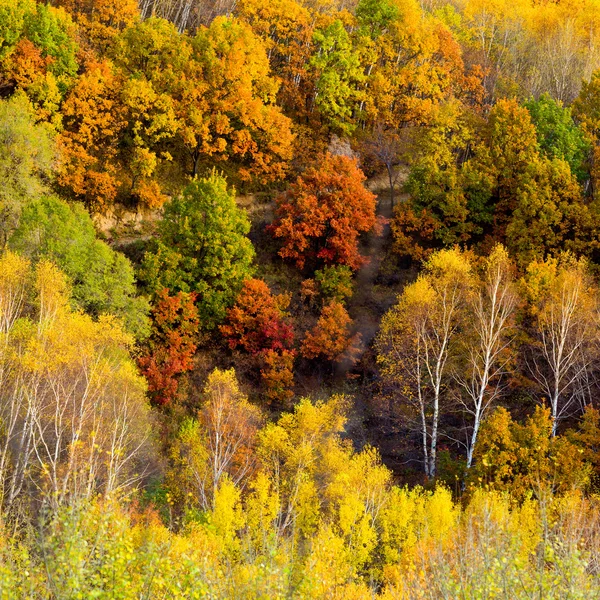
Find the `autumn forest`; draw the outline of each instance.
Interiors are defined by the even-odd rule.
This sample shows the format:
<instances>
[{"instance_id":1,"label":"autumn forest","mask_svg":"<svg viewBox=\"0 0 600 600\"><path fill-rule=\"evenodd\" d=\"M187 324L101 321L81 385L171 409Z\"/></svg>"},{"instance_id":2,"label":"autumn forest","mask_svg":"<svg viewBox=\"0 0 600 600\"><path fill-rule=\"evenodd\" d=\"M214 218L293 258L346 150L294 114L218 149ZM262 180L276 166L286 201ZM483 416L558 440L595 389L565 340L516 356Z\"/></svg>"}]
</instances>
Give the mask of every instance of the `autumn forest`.
<instances>
[{"instance_id":1,"label":"autumn forest","mask_svg":"<svg viewBox=\"0 0 600 600\"><path fill-rule=\"evenodd\" d=\"M0 0L0 600L184 600L600 599L600 0Z\"/></svg>"}]
</instances>

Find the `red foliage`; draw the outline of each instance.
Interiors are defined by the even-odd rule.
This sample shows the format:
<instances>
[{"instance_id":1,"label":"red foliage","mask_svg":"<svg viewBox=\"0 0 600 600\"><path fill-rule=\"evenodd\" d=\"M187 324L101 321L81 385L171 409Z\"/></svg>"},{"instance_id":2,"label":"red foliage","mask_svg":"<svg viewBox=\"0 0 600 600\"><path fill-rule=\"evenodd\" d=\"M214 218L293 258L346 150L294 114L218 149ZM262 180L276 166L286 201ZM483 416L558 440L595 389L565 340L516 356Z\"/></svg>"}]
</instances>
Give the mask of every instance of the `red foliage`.
<instances>
[{"instance_id":1,"label":"red foliage","mask_svg":"<svg viewBox=\"0 0 600 600\"><path fill-rule=\"evenodd\" d=\"M177 376L193 368L193 359L197 346L196 336L199 324L198 312L195 304L196 294L180 292L172 296L167 289L163 289L159 294L152 312L153 324L152 331L148 344L147 352L138 359L138 365L148 381L149 391L153 402L159 405L166 405L176 397L179 382Z\"/></svg>"},{"instance_id":2,"label":"red foliage","mask_svg":"<svg viewBox=\"0 0 600 600\"><path fill-rule=\"evenodd\" d=\"M293 346L294 334L293 329L287 318L286 310L290 299L288 295L273 295L264 281L256 279L250 279L245 281L242 289L234 305L227 313L227 323L220 327L221 332L228 341L230 347L234 349L239 346L249 353L255 355L267 350L280 351L288 350Z\"/></svg>"},{"instance_id":3,"label":"red foliage","mask_svg":"<svg viewBox=\"0 0 600 600\"><path fill-rule=\"evenodd\" d=\"M287 191L277 199L276 219L270 228L274 236L282 239L283 245L279 252L280 256L294 260L297 266L302 269L307 262L313 266L319 262L326 265L346 265L356 270L366 261L358 252L358 237L360 233L375 229L377 225L376 210L376 197L363 186L365 177L354 160L343 156L334 156L327 154L318 165L310 168L291 185Z\"/></svg>"}]
</instances>

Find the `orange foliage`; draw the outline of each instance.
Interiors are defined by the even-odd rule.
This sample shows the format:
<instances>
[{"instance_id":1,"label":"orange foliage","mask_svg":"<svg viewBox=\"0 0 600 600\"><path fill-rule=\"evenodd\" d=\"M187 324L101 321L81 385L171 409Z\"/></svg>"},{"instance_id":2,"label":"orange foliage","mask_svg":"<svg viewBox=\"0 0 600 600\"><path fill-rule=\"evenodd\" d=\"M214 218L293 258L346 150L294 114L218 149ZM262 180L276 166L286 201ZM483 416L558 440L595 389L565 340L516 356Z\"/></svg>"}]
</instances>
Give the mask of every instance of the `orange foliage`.
<instances>
[{"instance_id":1,"label":"orange foliage","mask_svg":"<svg viewBox=\"0 0 600 600\"><path fill-rule=\"evenodd\" d=\"M90 43L102 50L106 50L109 44L116 35L126 27L134 23L140 17L137 0L59 0L56 4L65 8L74 18Z\"/></svg>"},{"instance_id":2,"label":"orange foliage","mask_svg":"<svg viewBox=\"0 0 600 600\"><path fill-rule=\"evenodd\" d=\"M261 375L265 385L267 398L271 401L287 401L293 396L293 365L296 352L291 349L294 341L294 332L286 309L291 298L287 294L273 295L264 281L256 279L246 280L234 306L228 311L226 324L220 327L221 332L225 337L232 349L239 347L258 358L261 368Z\"/></svg>"},{"instance_id":3,"label":"orange foliage","mask_svg":"<svg viewBox=\"0 0 600 600\"><path fill-rule=\"evenodd\" d=\"M150 394L155 403L161 405L169 404L176 397L178 386L177 376L193 368L193 357L197 347L196 338L199 322L197 309L194 303L196 298L196 294L179 292L173 296L169 295L169 290L163 289L158 295L156 304L152 312L153 320L153 329L148 346L147 353L138 359L139 366L148 381Z\"/></svg>"},{"instance_id":4,"label":"orange foliage","mask_svg":"<svg viewBox=\"0 0 600 600\"><path fill-rule=\"evenodd\" d=\"M58 182L89 207L96 209L104 208L112 204L116 199L119 187L117 164L120 137L126 125L126 112L120 98L120 93L123 83L121 77L114 72L111 63L104 61L90 66L89 70L80 77L76 85L67 98L62 108L65 128L58 140L61 151L62 159L58 174Z\"/></svg>"},{"instance_id":5,"label":"orange foliage","mask_svg":"<svg viewBox=\"0 0 600 600\"><path fill-rule=\"evenodd\" d=\"M269 401L284 403L289 401L294 395L293 391L294 379L293 369L294 361L296 355L295 351L283 350L279 352L272 350L267 350L262 353L262 357L265 365L261 370L261 374L266 390L265 395Z\"/></svg>"},{"instance_id":6,"label":"orange foliage","mask_svg":"<svg viewBox=\"0 0 600 600\"><path fill-rule=\"evenodd\" d=\"M322 308L321 314L314 328L308 332L302 344L301 353L306 358L313 359L321 356L331 361L340 362L344 360L355 361L358 350L358 344L361 338L360 334L350 335L352 321L343 305L335 300Z\"/></svg>"},{"instance_id":7,"label":"orange foliage","mask_svg":"<svg viewBox=\"0 0 600 600\"><path fill-rule=\"evenodd\" d=\"M376 197L363 186L365 176L354 161L344 156L333 156L328 154L317 165L310 168L289 187L288 191L278 198L276 217L271 229L275 237L283 239L283 246L279 252L280 256L294 260L298 268L303 268L307 262L312 266L318 263L347 265L353 269L359 268L366 260L358 253L358 237L360 233L374 230L377 224L376 213Z\"/></svg>"},{"instance_id":8,"label":"orange foliage","mask_svg":"<svg viewBox=\"0 0 600 600\"><path fill-rule=\"evenodd\" d=\"M288 321L285 310L289 304L290 296L284 294L273 296L267 285L264 281L256 279L245 280L242 290L238 296L235 305L227 312L227 324L220 327L221 333L228 339L229 345L233 349L239 346L251 354L257 354L265 350L274 351L290 350L294 336L292 327Z\"/></svg>"}]
</instances>

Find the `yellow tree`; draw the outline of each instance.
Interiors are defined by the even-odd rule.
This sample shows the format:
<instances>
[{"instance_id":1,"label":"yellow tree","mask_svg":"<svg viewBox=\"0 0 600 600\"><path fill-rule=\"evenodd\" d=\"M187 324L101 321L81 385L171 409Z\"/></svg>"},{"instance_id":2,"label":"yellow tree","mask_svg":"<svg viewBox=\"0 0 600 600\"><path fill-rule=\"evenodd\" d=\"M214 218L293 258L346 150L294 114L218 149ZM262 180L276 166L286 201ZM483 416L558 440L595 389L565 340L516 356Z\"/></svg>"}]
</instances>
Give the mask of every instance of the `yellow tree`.
<instances>
[{"instance_id":1,"label":"yellow tree","mask_svg":"<svg viewBox=\"0 0 600 600\"><path fill-rule=\"evenodd\" d=\"M465 307L472 283L472 268L468 257L456 249L439 251L431 256L416 282L406 286L397 304L384 315L377 340L378 362L385 382L392 387L401 402L416 411L416 426L421 438L424 472L429 479L435 477L436 473L440 419L445 402L449 401L447 387L452 378L452 363L456 358L459 327L463 321Z\"/></svg>"},{"instance_id":2,"label":"yellow tree","mask_svg":"<svg viewBox=\"0 0 600 600\"><path fill-rule=\"evenodd\" d=\"M68 290L64 275L49 262L40 261L33 270L26 261L8 252L1 256L0 306L3 326L0 355L2 386L0 394L0 417L3 425L0 446L0 481L3 505L8 508L24 507L24 493L35 499L46 493L48 502L55 505L101 494L111 494L132 486L145 473L141 458L149 445L150 424L144 384L129 354L134 341L112 317L101 317L96 323L89 316L70 311Z\"/></svg>"},{"instance_id":3,"label":"yellow tree","mask_svg":"<svg viewBox=\"0 0 600 600\"><path fill-rule=\"evenodd\" d=\"M251 478L256 466L255 450L257 431L262 419L261 411L251 404L240 389L233 370L223 371L216 369L210 375L204 389L204 403L197 415L197 419L185 421L171 450L171 467L168 477L174 492L180 495L182 500L189 500L185 494L191 495L193 503L206 510L213 508L221 484L226 479L242 490Z\"/></svg>"},{"instance_id":4,"label":"yellow tree","mask_svg":"<svg viewBox=\"0 0 600 600\"><path fill-rule=\"evenodd\" d=\"M517 292L515 282L515 268L505 248L497 245L487 258L482 259L481 267L477 270L473 290L466 309L468 313L462 334L463 358L455 374L460 387L458 399L470 421L466 444L467 456L467 468L471 467L479 432L482 422L490 408L504 391L510 363L513 358L511 344L514 333L514 320L519 298Z\"/></svg>"},{"instance_id":5,"label":"yellow tree","mask_svg":"<svg viewBox=\"0 0 600 600\"><path fill-rule=\"evenodd\" d=\"M206 84L205 96L206 110L201 119L192 113L183 115L183 138L186 149L193 158L192 173L197 173L202 161L209 161L211 165L219 164L227 171L234 164L240 180L265 182L276 180L284 174L291 155L292 134L290 121L275 104L279 83L272 77L264 44L248 25L238 20L219 17L207 28L201 26L192 42L196 81Z\"/></svg>"},{"instance_id":6,"label":"yellow tree","mask_svg":"<svg viewBox=\"0 0 600 600\"><path fill-rule=\"evenodd\" d=\"M575 259L574 255L564 254L557 258L549 258L545 261L534 261L528 267L522 283L531 323L528 363L531 374L545 398L550 404L552 424L552 435L556 435L559 422L573 412L575 403L579 401L582 405L587 403L590 370L598 352L598 312L600 308L600 300L597 287L591 276L586 259Z\"/></svg>"}]
</instances>

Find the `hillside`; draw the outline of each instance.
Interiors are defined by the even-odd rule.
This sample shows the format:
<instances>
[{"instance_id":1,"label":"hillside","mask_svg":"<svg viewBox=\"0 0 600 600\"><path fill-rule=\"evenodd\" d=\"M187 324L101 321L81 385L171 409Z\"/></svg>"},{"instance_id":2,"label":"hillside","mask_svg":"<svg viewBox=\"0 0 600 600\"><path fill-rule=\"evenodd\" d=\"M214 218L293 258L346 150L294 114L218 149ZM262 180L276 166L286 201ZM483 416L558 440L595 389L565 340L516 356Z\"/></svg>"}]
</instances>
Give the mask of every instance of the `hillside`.
<instances>
[{"instance_id":1,"label":"hillside","mask_svg":"<svg viewBox=\"0 0 600 600\"><path fill-rule=\"evenodd\" d=\"M309 599L600 598L600 411L600 0L110 0L0 0L0 599Z\"/></svg>"}]
</instances>

